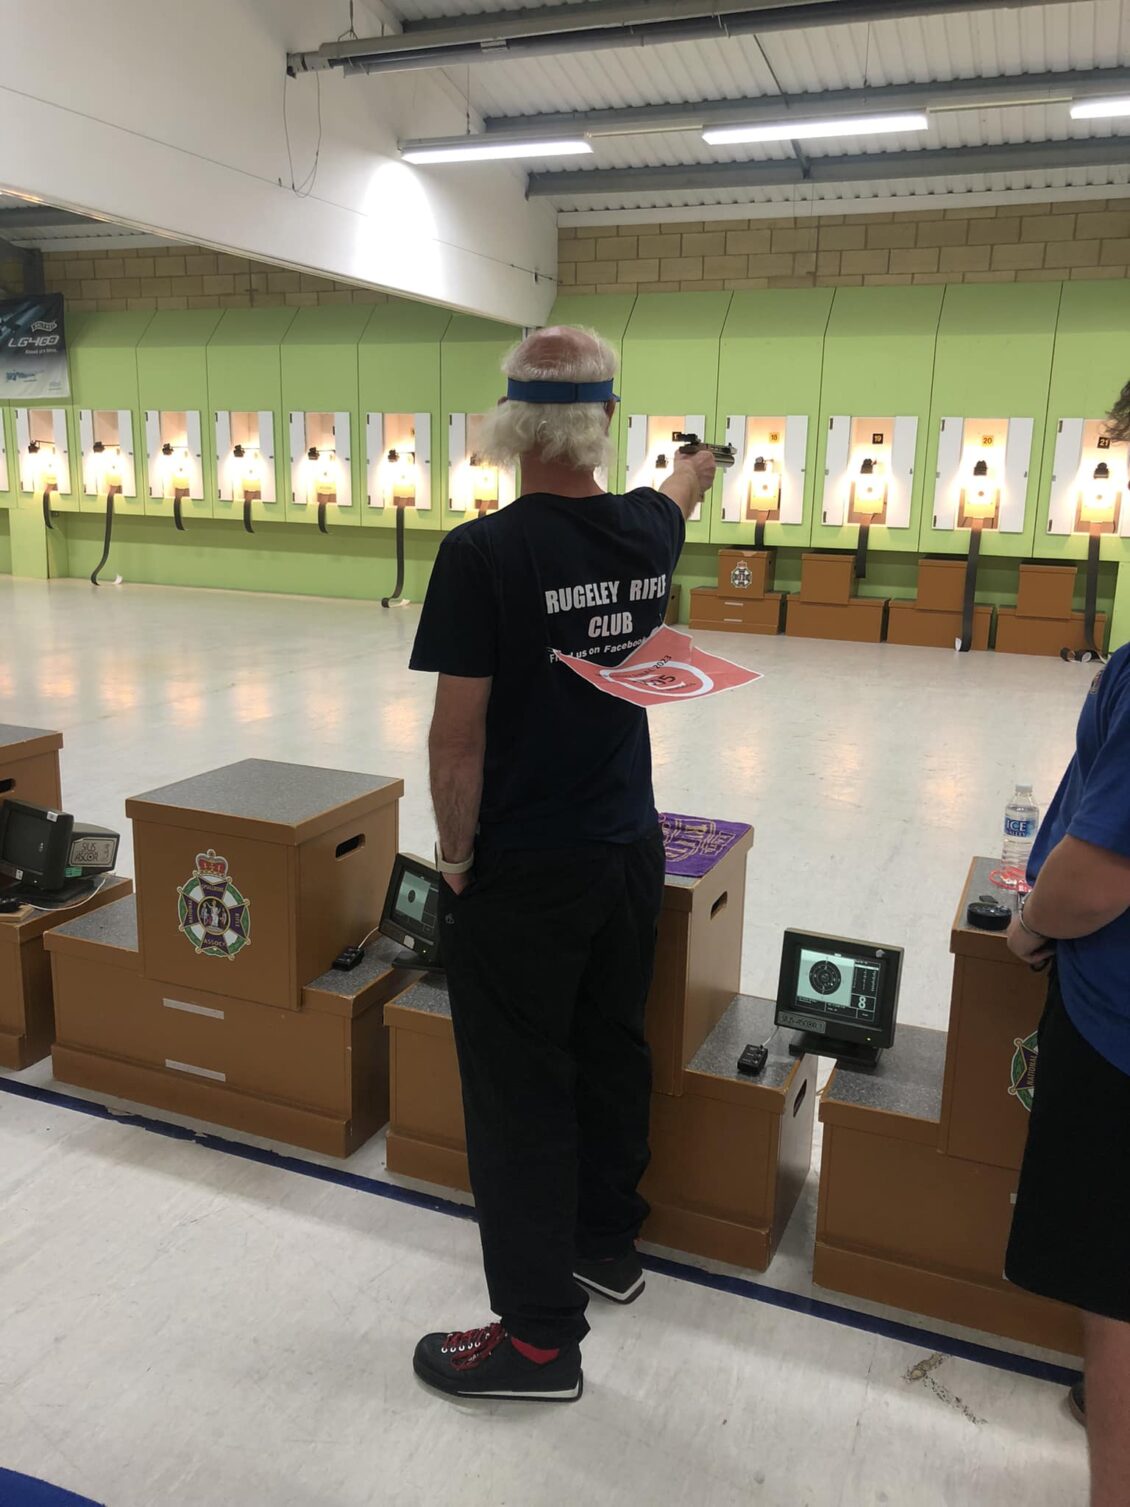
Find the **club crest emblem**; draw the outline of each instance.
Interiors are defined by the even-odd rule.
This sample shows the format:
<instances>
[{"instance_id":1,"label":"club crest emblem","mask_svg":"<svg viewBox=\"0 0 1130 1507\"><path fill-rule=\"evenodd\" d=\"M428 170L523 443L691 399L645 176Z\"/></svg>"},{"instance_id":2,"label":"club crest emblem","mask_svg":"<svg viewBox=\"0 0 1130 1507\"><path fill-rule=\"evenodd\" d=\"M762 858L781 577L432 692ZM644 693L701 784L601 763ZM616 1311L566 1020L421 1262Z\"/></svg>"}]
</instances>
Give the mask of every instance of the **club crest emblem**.
<instances>
[{"instance_id":1,"label":"club crest emblem","mask_svg":"<svg viewBox=\"0 0 1130 1507\"><path fill-rule=\"evenodd\" d=\"M1015 1051L1011 1063L1011 1082L1008 1093L1018 1099L1025 1109L1030 1112L1032 1108L1038 1055L1038 1034L1034 1032L1026 1038L1014 1038Z\"/></svg>"},{"instance_id":2,"label":"club crest emblem","mask_svg":"<svg viewBox=\"0 0 1130 1507\"><path fill-rule=\"evenodd\" d=\"M753 578L751 570L745 561L739 561L732 570L730 576L730 585L737 590L746 590L751 586Z\"/></svg>"},{"instance_id":3,"label":"club crest emblem","mask_svg":"<svg viewBox=\"0 0 1130 1507\"><path fill-rule=\"evenodd\" d=\"M231 881L227 859L210 849L196 856L196 865L192 878L178 889L179 929L192 944L198 955L232 959L250 942L250 903Z\"/></svg>"}]
</instances>

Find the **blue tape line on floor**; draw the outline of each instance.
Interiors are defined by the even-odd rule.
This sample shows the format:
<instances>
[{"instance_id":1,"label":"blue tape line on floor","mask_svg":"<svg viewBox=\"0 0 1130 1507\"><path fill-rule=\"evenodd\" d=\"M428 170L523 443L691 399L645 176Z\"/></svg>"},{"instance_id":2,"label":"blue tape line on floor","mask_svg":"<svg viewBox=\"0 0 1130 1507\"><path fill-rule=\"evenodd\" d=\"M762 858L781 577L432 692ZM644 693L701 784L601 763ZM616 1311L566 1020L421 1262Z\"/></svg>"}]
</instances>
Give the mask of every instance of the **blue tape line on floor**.
<instances>
[{"instance_id":1,"label":"blue tape line on floor","mask_svg":"<svg viewBox=\"0 0 1130 1507\"><path fill-rule=\"evenodd\" d=\"M0 1502L5 1507L101 1507L89 1498L79 1496L35 1478L0 1468Z\"/></svg>"},{"instance_id":2,"label":"blue tape line on floor","mask_svg":"<svg viewBox=\"0 0 1130 1507\"><path fill-rule=\"evenodd\" d=\"M1080 1379L1080 1372L1063 1366L932 1331L927 1328L848 1308L828 1301L775 1288L746 1278L716 1273L664 1257L642 1255L643 1266L654 1273L885 1338L1065 1387ZM174 1139L193 1143L218 1152L424 1210L473 1221L476 1215L472 1206L264 1148L137 1113L116 1111L106 1105L53 1090L0 1077L0 1091Z\"/></svg>"}]
</instances>

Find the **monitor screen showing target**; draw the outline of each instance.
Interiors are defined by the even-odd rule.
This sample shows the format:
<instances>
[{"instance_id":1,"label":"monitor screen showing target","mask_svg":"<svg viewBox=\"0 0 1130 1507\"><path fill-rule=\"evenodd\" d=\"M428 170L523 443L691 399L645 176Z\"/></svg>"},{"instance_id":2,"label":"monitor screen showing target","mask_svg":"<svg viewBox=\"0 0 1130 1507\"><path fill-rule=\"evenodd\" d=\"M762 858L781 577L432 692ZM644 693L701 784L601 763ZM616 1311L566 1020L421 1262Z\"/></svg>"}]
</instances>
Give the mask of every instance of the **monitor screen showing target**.
<instances>
[{"instance_id":1,"label":"monitor screen showing target","mask_svg":"<svg viewBox=\"0 0 1130 1507\"><path fill-rule=\"evenodd\" d=\"M440 878L434 867L411 855L398 854L394 863L379 928L383 934L409 950L414 958L397 960L399 964L412 961L422 966L437 966L439 962L439 926Z\"/></svg>"},{"instance_id":2,"label":"monitor screen showing target","mask_svg":"<svg viewBox=\"0 0 1130 1507\"><path fill-rule=\"evenodd\" d=\"M893 1042L903 950L893 946L790 930L785 933L777 1001L776 1024L796 1029L807 1037L806 1050L817 1050L829 1056L872 1057Z\"/></svg>"}]
</instances>

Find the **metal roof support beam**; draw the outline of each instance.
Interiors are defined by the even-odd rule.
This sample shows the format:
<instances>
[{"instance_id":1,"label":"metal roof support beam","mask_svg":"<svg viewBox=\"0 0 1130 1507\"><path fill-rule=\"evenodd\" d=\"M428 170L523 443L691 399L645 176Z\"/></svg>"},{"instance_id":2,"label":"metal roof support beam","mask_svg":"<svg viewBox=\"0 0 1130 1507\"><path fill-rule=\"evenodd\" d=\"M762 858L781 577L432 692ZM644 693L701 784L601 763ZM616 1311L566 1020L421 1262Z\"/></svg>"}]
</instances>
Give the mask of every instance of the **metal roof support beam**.
<instances>
[{"instance_id":1,"label":"metal roof support beam","mask_svg":"<svg viewBox=\"0 0 1130 1507\"><path fill-rule=\"evenodd\" d=\"M777 121L792 115L814 118L927 108L949 111L969 108L1010 107L1130 91L1130 67L1105 68L903 84L857 89L830 90L814 93L637 106L508 117L488 117L484 122L484 132L498 141L510 136L524 140L581 133L589 136L642 134L666 131L696 130L709 126Z\"/></svg>"},{"instance_id":2,"label":"metal roof support beam","mask_svg":"<svg viewBox=\"0 0 1130 1507\"><path fill-rule=\"evenodd\" d=\"M28 205L14 208L0 208L0 234L25 233L32 234L41 229L67 225L85 225L98 223L90 217L49 206Z\"/></svg>"},{"instance_id":3,"label":"metal roof support beam","mask_svg":"<svg viewBox=\"0 0 1130 1507\"><path fill-rule=\"evenodd\" d=\"M1130 140L1119 138L1046 142L810 158L806 171L798 162L785 160L711 163L693 166L624 168L534 173L529 177L528 197L568 197L636 193L739 189L796 184L843 183L1065 167L1130 165Z\"/></svg>"},{"instance_id":4,"label":"metal roof support beam","mask_svg":"<svg viewBox=\"0 0 1130 1507\"><path fill-rule=\"evenodd\" d=\"M1044 7L1050 0L798 0L767 0L755 6L746 0L584 0L565 5L403 22L403 31L382 37L329 42L314 50L288 54L287 65L290 74L339 67L348 75L425 69L492 60L709 39L933 15Z\"/></svg>"}]
</instances>

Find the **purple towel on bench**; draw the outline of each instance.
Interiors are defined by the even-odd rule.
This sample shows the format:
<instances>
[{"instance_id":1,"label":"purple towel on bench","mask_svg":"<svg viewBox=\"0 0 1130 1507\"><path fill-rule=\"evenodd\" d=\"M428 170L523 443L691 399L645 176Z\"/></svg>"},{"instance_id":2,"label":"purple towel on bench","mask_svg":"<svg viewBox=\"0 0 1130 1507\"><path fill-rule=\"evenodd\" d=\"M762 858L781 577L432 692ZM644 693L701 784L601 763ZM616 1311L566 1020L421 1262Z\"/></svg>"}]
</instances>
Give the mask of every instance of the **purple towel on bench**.
<instances>
[{"instance_id":1,"label":"purple towel on bench","mask_svg":"<svg viewBox=\"0 0 1130 1507\"><path fill-rule=\"evenodd\" d=\"M709 818L666 813L659 813L666 855L666 873L670 876L699 878L708 873L715 865L750 829L750 825Z\"/></svg>"}]
</instances>

